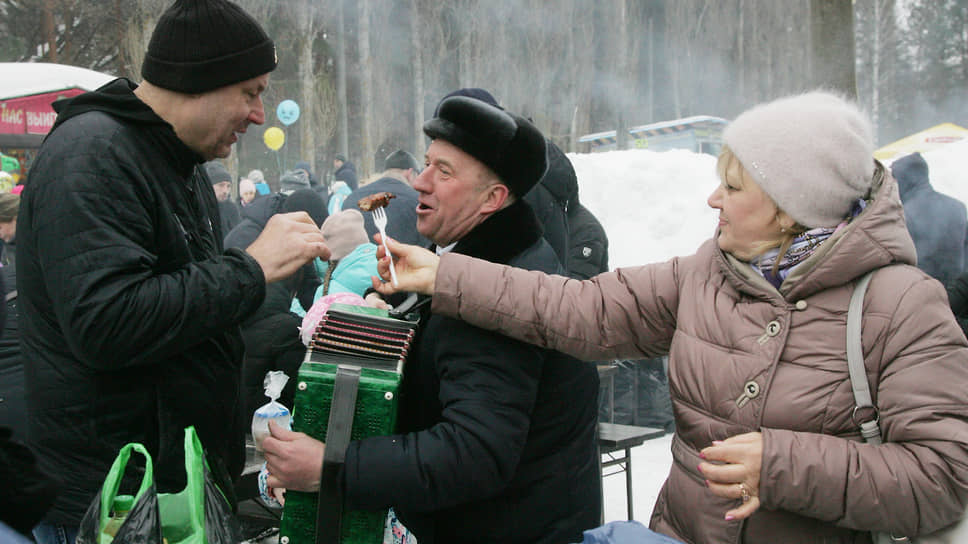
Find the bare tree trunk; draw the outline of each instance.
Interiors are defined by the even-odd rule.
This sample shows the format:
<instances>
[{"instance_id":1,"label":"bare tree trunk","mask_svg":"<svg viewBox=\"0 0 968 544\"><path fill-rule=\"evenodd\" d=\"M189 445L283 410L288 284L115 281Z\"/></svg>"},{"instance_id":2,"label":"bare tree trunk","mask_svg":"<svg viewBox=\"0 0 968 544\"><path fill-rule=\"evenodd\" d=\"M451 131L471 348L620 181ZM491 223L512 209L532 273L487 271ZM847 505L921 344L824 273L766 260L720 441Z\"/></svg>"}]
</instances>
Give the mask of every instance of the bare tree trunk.
<instances>
[{"instance_id":1,"label":"bare tree trunk","mask_svg":"<svg viewBox=\"0 0 968 544\"><path fill-rule=\"evenodd\" d=\"M119 66L119 74L122 75L130 74L132 71L127 59L123 53L124 49L124 33L119 31L118 40ZM114 10L115 12L114 18L120 29L123 21L125 21L124 13L122 7L122 0L115 0Z\"/></svg>"},{"instance_id":2,"label":"bare tree trunk","mask_svg":"<svg viewBox=\"0 0 968 544\"><path fill-rule=\"evenodd\" d=\"M674 52L671 56L671 64L670 71L672 106L673 114L675 118L682 118L681 89L680 80L681 76L682 54L683 46L680 44L686 40L682 36L685 28L684 21L686 8L684 7L685 1L681 0L674 3L675 7L673 9L671 20L672 24L670 30L667 34L669 38L667 50Z\"/></svg>"},{"instance_id":3,"label":"bare tree trunk","mask_svg":"<svg viewBox=\"0 0 968 544\"><path fill-rule=\"evenodd\" d=\"M44 36L47 46L47 54L46 56L49 61L54 63L58 62L58 51L54 17L54 0L45 0L43 4L43 26Z\"/></svg>"},{"instance_id":4,"label":"bare tree trunk","mask_svg":"<svg viewBox=\"0 0 968 544\"><path fill-rule=\"evenodd\" d=\"M410 0L410 26L411 60L413 83L413 139L412 148L415 156L422 157L424 150L424 136L422 128L425 115L424 106L424 76L422 52L423 48L420 38L421 27L420 22L418 0Z\"/></svg>"},{"instance_id":5,"label":"bare tree trunk","mask_svg":"<svg viewBox=\"0 0 968 544\"><path fill-rule=\"evenodd\" d=\"M361 169L360 177L368 177L374 170L373 152L376 147L372 141L373 130L372 125L373 121L372 116L373 63L370 53L370 36L371 4L370 0L358 0L359 10L358 43L360 78L360 92L361 96L360 105L360 148L358 152L360 159L359 165Z\"/></svg>"},{"instance_id":6,"label":"bare tree trunk","mask_svg":"<svg viewBox=\"0 0 968 544\"><path fill-rule=\"evenodd\" d=\"M577 122L579 108L578 104L574 108L569 130L569 137L566 152L577 152L578 135Z\"/></svg>"},{"instance_id":7,"label":"bare tree trunk","mask_svg":"<svg viewBox=\"0 0 968 544\"><path fill-rule=\"evenodd\" d=\"M337 98L339 105L339 132L338 136L339 148L338 153L346 153L349 147L348 140L348 106L346 84L346 59L344 43L346 39L344 17L344 0L336 0L337 10L337 37L336 41L337 57Z\"/></svg>"},{"instance_id":8,"label":"bare tree trunk","mask_svg":"<svg viewBox=\"0 0 968 544\"><path fill-rule=\"evenodd\" d=\"M617 73L619 77L624 79L629 73L627 29L628 25L626 0L616 0L616 11L617 19L614 24L618 27L618 35L615 41L615 56L618 68ZM616 111L616 145L619 150L628 149L628 143L629 139L627 113L628 106L624 96L627 91L623 85L615 84L612 90Z\"/></svg>"},{"instance_id":9,"label":"bare tree trunk","mask_svg":"<svg viewBox=\"0 0 968 544\"><path fill-rule=\"evenodd\" d=\"M298 55L298 66L300 119L296 122L300 122L300 158L309 162L311 171L316 172L316 125L315 112L316 90L314 69L315 63L313 54L316 37L315 12L312 0L303 0L301 8L301 16L295 17L298 29L298 33L301 37Z\"/></svg>"},{"instance_id":10,"label":"bare tree trunk","mask_svg":"<svg viewBox=\"0 0 968 544\"><path fill-rule=\"evenodd\" d=\"M121 33L119 41L119 56L122 62L123 70L119 75L128 77L137 82L140 77L140 70L151 34L158 18L164 9L161 0L124 0L124 4L127 15L119 10L119 23ZM122 0L118 0L118 6L121 11Z\"/></svg>"},{"instance_id":11,"label":"bare tree trunk","mask_svg":"<svg viewBox=\"0 0 968 544\"><path fill-rule=\"evenodd\" d=\"M653 31L654 25L654 18L650 16L647 21L647 33L646 37L647 41L647 90L646 123L654 122L655 118L655 108L654 104L655 84L654 78L655 70L654 68L656 55L654 49L655 44Z\"/></svg>"},{"instance_id":12,"label":"bare tree trunk","mask_svg":"<svg viewBox=\"0 0 968 544\"><path fill-rule=\"evenodd\" d=\"M737 63L736 63L738 79L738 95L741 100L745 97L746 68L745 64L744 51L745 36L744 32L745 14L745 0L739 0L738 30L736 34L737 38Z\"/></svg>"},{"instance_id":13,"label":"bare tree trunk","mask_svg":"<svg viewBox=\"0 0 968 544\"><path fill-rule=\"evenodd\" d=\"M881 0L873 0L873 48L871 60L871 76L872 80L871 93L871 119L875 136L878 132L879 126L878 110L880 101L879 97L880 83L879 79L880 69L880 29L881 21L880 6Z\"/></svg>"},{"instance_id":14,"label":"bare tree trunk","mask_svg":"<svg viewBox=\"0 0 968 544\"><path fill-rule=\"evenodd\" d=\"M773 97L777 95L774 87L774 79L773 72L768 69L765 71L766 97ZM772 48L766 48L766 66L772 67L774 62L774 52Z\"/></svg>"},{"instance_id":15,"label":"bare tree trunk","mask_svg":"<svg viewBox=\"0 0 968 544\"><path fill-rule=\"evenodd\" d=\"M813 85L836 89L853 98L857 97L853 25L853 8L851 0L810 0L810 22L813 62L812 79Z\"/></svg>"}]
</instances>

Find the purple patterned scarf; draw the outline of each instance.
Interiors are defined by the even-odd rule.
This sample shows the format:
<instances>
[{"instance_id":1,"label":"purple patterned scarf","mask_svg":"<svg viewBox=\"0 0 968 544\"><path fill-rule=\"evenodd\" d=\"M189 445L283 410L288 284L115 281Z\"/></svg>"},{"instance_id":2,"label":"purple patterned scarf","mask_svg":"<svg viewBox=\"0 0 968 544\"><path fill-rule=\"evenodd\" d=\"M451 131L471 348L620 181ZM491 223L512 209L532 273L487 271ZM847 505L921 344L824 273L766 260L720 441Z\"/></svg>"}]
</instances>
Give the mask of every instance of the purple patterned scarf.
<instances>
[{"instance_id":1,"label":"purple patterned scarf","mask_svg":"<svg viewBox=\"0 0 968 544\"><path fill-rule=\"evenodd\" d=\"M761 273L777 290L782 283L799 264L811 255L825 241L836 232L843 228L866 207L867 201L860 199L854 205L848 218L835 227L820 227L809 230L797 236L790 247L780 259L777 273L774 273L774 264L778 258L779 249L775 248L754 259L750 263L754 269Z\"/></svg>"}]
</instances>

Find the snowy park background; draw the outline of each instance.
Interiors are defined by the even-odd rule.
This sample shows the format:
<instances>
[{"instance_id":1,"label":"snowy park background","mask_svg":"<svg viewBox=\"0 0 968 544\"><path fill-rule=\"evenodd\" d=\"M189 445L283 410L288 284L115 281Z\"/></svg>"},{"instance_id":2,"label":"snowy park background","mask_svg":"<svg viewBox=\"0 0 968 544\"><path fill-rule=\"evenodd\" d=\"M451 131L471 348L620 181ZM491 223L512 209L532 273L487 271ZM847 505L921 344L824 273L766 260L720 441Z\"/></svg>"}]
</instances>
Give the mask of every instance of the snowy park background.
<instances>
[{"instance_id":1,"label":"snowy park background","mask_svg":"<svg viewBox=\"0 0 968 544\"><path fill-rule=\"evenodd\" d=\"M676 256L692 254L715 231L718 213L707 206L706 199L719 182L715 172L716 157L682 150L659 152L643 150L629 150L589 154L569 154L579 179L581 201L602 223L609 237L610 269L662 261ZM671 435L649 441L632 450L633 464L634 519L647 525L656 498L672 461L670 451ZM968 203L968 169L965 164L968 153L968 141L961 141L923 154L929 166L931 183L938 191ZM626 519L625 479L623 474L604 478L605 522Z\"/></svg>"}]
</instances>

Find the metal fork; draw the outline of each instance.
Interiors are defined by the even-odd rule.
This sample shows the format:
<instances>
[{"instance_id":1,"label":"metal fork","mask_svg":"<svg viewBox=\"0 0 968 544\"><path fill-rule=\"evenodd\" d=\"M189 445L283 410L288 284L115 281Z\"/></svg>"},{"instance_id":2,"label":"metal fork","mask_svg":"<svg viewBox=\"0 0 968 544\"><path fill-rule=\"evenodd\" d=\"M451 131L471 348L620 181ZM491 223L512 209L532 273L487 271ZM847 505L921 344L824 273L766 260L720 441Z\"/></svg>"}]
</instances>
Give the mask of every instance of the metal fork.
<instances>
[{"instance_id":1,"label":"metal fork","mask_svg":"<svg viewBox=\"0 0 968 544\"><path fill-rule=\"evenodd\" d=\"M380 232L382 241L386 254L389 258L389 266L391 274L392 283L395 287L398 283L392 256L386 242L387 235L385 230L387 223L387 216L384 207L379 207L372 210L372 216L375 224Z\"/></svg>"}]
</instances>

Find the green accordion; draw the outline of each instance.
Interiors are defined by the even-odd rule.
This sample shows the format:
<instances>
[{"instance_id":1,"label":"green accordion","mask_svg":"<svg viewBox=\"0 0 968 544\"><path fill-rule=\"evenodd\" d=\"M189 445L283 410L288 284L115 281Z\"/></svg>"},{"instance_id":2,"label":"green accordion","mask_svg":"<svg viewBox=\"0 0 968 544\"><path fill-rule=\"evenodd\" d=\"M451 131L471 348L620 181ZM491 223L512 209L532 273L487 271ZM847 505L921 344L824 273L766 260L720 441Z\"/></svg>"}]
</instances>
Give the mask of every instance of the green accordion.
<instances>
[{"instance_id":1,"label":"green accordion","mask_svg":"<svg viewBox=\"0 0 968 544\"><path fill-rule=\"evenodd\" d=\"M348 442L368 437L392 434L396 428L398 396L404 362L416 329L416 322L390 318L385 311L370 308L333 304L318 324L304 362L299 369L292 423L295 431L303 432L327 443L319 493L287 491L279 541L284 544L357 544L382 544L387 511L344 510L335 477L342 464Z\"/></svg>"}]
</instances>

